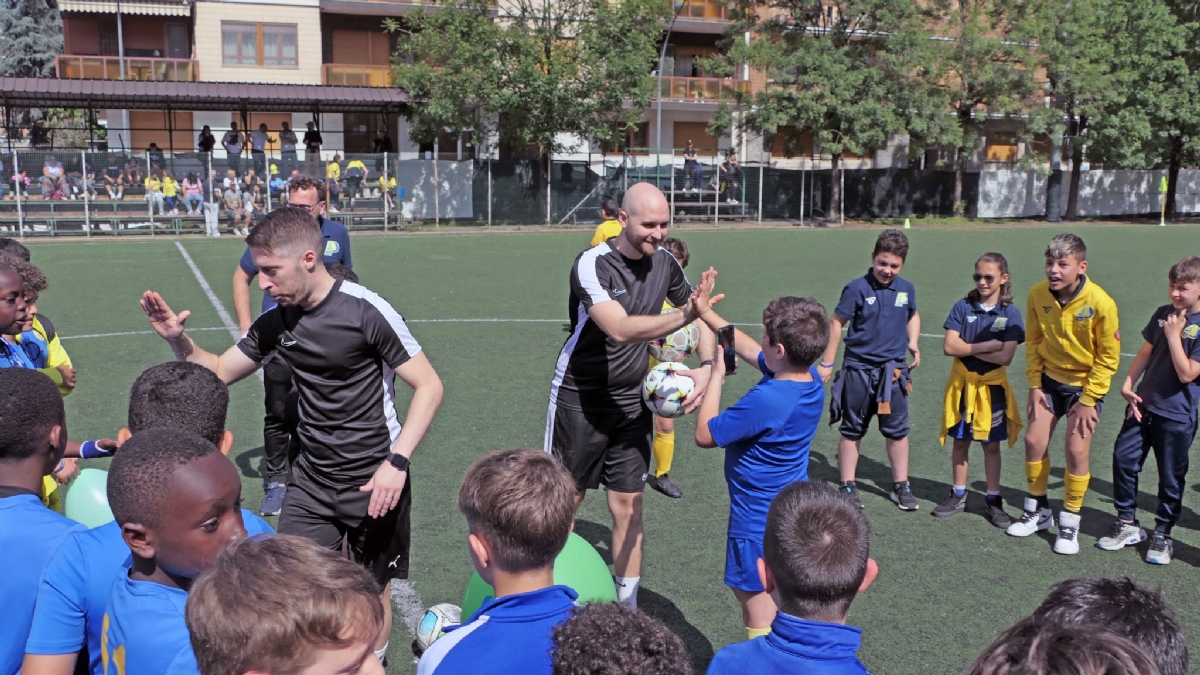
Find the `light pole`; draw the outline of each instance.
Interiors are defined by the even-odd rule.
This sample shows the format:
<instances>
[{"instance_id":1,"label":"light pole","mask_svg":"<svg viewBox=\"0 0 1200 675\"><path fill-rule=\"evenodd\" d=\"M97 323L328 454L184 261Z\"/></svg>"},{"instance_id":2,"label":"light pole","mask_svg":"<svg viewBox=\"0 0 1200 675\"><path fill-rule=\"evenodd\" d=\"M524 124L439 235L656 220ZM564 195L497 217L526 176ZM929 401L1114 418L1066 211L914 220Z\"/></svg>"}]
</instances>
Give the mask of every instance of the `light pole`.
<instances>
[{"instance_id":1,"label":"light pole","mask_svg":"<svg viewBox=\"0 0 1200 675\"><path fill-rule=\"evenodd\" d=\"M661 137L662 115L662 82L665 58L665 54L674 24L688 0L676 0L676 10L667 28L660 54L657 83L658 88L656 106L656 183L661 184L660 172L661 168Z\"/></svg>"},{"instance_id":2,"label":"light pole","mask_svg":"<svg viewBox=\"0 0 1200 675\"><path fill-rule=\"evenodd\" d=\"M123 25L120 0L116 0L117 28L119 66L120 70L119 77L122 81L126 79L126 74L123 43Z\"/></svg>"}]
</instances>

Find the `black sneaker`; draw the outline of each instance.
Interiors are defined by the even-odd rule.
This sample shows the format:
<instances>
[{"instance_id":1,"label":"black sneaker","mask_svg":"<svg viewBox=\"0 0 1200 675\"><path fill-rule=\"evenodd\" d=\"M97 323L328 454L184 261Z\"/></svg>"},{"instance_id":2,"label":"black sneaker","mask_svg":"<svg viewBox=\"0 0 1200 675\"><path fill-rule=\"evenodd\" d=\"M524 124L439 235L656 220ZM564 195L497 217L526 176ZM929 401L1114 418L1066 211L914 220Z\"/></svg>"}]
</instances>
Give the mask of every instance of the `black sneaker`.
<instances>
[{"instance_id":1,"label":"black sneaker","mask_svg":"<svg viewBox=\"0 0 1200 675\"><path fill-rule=\"evenodd\" d=\"M901 510L908 511L914 511L919 509L919 503L912 494L910 484L908 481L894 483L890 498Z\"/></svg>"},{"instance_id":2,"label":"black sneaker","mask_svg":"<svg viewBox=\"0 0 1200 675\"><path fill-rule=\"evenodd\" d=\"M942 503L935 507L931 514L934 517L942 518L947 517L961 513L966 510L967 498L966 491L960 497L952 490L950 494Z\"/></svg>"},{"instance_id":3,"label":"black sneaker","mask_svg":"<svg viewBox=\"0 0 1200 675\"><path fill-rule=\"evenodd\" d=\"M668 497L674 499L678 499L682 497L682 490L670 480L668 473L661 476L655 477L652 476L647 479L647 483L655 490Z\"/></svg>"},{"instance_id":4,"label":"black sneaker","mask_svg":"<svg viewBox=\"0 0 1200 675\"><path fill-rule=\"evenodd\" d=\"M986 514L989 521L997 528L1006 529L1012 525L1012 519L1005 511L1003 507L1003 501L1001 497L997 496L993 498L988 498L986 502Z\"/></svg>"},{"instance_id":5,"label":"black sneaker","mask_svg":"<svg viewBox=\"0 0 1200 675\"><path fill-rule=\"evenodd\" d=\"M844 495L855 505L861 509L865 507L859 495L854 481L842 481L838 487L838 491Z\"/></svg>"}]
</instances>

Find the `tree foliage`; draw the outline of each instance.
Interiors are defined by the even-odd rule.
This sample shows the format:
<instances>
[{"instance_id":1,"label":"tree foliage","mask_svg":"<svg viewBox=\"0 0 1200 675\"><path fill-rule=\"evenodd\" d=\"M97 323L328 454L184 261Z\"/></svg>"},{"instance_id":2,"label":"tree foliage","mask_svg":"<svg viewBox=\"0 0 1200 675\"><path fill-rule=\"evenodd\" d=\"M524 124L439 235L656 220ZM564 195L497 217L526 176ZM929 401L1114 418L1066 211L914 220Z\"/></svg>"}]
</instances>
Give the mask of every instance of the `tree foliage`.
<instances>
[{"instance_id":1,"label":"tree foliage","mask_svg":"<svg viewBox=\"0 0 1200 675\"><path fill-rule=\"evenodd\" d=\"M56 2L52 0L4 0L0 5L0 74L12 77L54 77L55 57L63 52L63 26Z\"/></svg>"}]
</instances>

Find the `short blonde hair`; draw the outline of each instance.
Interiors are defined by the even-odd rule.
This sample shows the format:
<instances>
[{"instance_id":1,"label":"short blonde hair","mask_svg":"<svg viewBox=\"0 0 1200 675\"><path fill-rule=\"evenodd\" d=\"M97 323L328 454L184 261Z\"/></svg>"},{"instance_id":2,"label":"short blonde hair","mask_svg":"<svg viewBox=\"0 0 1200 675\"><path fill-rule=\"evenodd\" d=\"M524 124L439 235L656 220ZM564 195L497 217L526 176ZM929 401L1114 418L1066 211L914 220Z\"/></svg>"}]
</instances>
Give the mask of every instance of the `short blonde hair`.
<instances>
[{"instance_id":1,"label":"short blonde hair","mask_svg":"<svg viewBox=\"0 0 1200 675\"><path fill-rule=\"evenodd\" d=\"M1076 235L1069 233L1064 233L1056 236L1051 240L1045 251L1045 257L1048 259L1058 260L1070 256L1074 256L1077 260L1082 261L1086 260L1086 246L1082 239Z\"/></svg>"},{"instance_id":2,"label":"short blonde hair","mask_svg":"<svg viewBox=\"0 0 1200 675\"><path fill-rule=\"evenodd\" d=\"M374 579L363 567L305 538L287 535L261 535L230 544L212 567L191 586L186 606L186 621L199 670L202 675L243 675L251 670L276 675L293 675L313 665L318 650L340 650L357 644L372 645L384 622L384 611Z\"/></svg>"}]
</instances>

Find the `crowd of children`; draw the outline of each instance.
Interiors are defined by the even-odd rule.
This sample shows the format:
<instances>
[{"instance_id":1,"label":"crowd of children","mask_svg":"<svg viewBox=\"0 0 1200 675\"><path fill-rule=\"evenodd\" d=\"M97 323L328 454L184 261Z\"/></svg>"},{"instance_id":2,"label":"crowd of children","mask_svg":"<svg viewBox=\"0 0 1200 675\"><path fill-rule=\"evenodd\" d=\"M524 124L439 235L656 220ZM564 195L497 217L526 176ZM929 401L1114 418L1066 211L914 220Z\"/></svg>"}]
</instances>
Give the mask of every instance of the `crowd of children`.
<instances>
[{"instance_id":1,"label":"crowd of children","mask_svg":"<svg viewBox=\"0 0 1200 675\"><path fill-rule=\"evenodd\" d=\"M301 537L274 534L270 525L241 507L241 476L228 456L234 438L225 428L229 389L208 367L184 361L159 364L142 373L129 392L127 425L110 440L70 441L63 400L76 386L76 372L51 323L35 306L49 283L20 243L3 238L0 250L0 564L9 572L0 579L7 619L0 631L0 674L217 675L383 672L377 644L389 623L377 577L345 556ZM761 341L738 330L715 311L717 271L703 272L686 305L707 330L729 339L701 357L713 372L698 402L695 441L702 448L723 448L730 503L724 580L740 603L748 640L721 649L707 666L709 674L776 672L866 673L857 656L863 631L845 624L853 602L880 573L870 554L870 530L855 480L862 439L876 417L892 469L891 501L906 512L919 509L908 475L908 403L913 371L921 364L916 290L901 275L910 246L902 231L888 230L878 236L867 273L847 283L831 316L815 298L778 297L763 308ZM949 310L942 351L953 359L938 434L951 440L951 493L932 512L943 519L966 511L970 446L983 446L987 520L1019 538L1056 526L1055 553L1077 554L1081 508L1088 488L1090 443L1121 354L1116 303L1089 277L1084 241L1063 233L1045 249L1046 279L1030 290L1024 318L1013 302L1008 262L1001 253L985 252L975 264L972 289ZM681 639L631 602L578 606L576 591L554 583L554 563L573 531L578 500L576 479L562 463L541 450L503 450L482 457L467 470L456 499L468 530L465 553L494 594L432 644L417 663L420 675L471 673L691 673L694 666ZM1146 562L1169 564L1200 397L1200 258L1188 256L1169 269L1169 299L1142 330L1143 343L1119 391L1128 404L1113 453L1115 521L1096 547L1113 552L1149 540ZM970 668L972 675L1087 673L1181 674L1189 659L1180 623L1162 595L1126 580L1072 579L1057 585L1033 613L999 635ZM54 510L54 487L70 478L72 458L112 457L106 492L115 521L88 530ZM1000 442L1015 445L1024 421L1007 371L1021 343L1026 343L1028 401L1024 434L1028 491L1020 517L1010 518L1000 498ZM825 409L839 426L837 487L808 479L809 452ZM1159 466L1159 498L1152 535L1136 519L1137 478L1151 450ZM1056 520L1048 503L1049 440L1065 415L1065 495ZM659 470L645 479L670 497L682 494L667 478L674 446L673 426L658 423L654 450ZM721 409L725 377L740 357L762 376L739 401ZM249 226L243 187L257 188L250 170L225 178L223 203ZM192 173L175 191L153 171L146 180L168 207L181 190L189 200L199 177ZM608 202L594 247L622 234L623 211ZM685 267L688 248L676 239L661 244ZM840 369L835 371L839 343L845 343Z\"/></svg>"}]
</instances>

